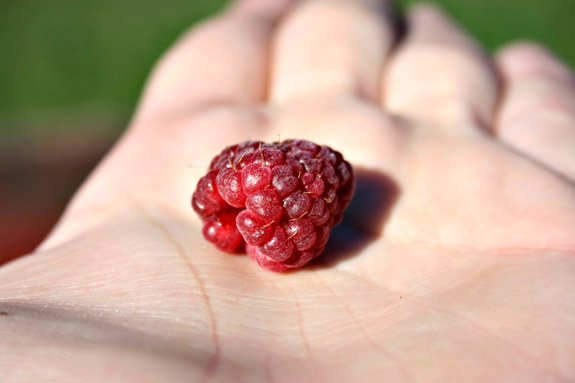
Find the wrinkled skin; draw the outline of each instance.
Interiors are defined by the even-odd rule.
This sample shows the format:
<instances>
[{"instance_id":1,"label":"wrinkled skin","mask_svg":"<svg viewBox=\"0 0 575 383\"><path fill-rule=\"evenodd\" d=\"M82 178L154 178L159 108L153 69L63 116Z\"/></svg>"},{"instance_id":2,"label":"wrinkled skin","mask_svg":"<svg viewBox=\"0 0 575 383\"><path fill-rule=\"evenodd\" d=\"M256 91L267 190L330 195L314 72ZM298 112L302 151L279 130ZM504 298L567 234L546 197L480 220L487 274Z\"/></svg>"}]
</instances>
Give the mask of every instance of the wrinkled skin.
<instances>
[{"instance_id":1,"label":"wrinkled skin","mask_svg":"<svg viewBox=\"0 0 575 383\"><path fill-rule=\"evenodd\" d=\"M575 93L572 74L541 47L526 43L509 46L492 59L488 57L440 11L420 5L407 13L408 34L399 40L385 2L346 1L296 3L288 14L286 1L245 1L191 31L162 60L155 70L129 130L76 195L56 229L36 252L0 268L0 381L5 382L376 382L478 382L493 381L548 382L575 380ZM191 193L211 158L226 145L250 139L275 140L277 136L305 138L338 149L364 176L364 191L385 202L374 207L374 198L355 199L322 260L298 271L281 275L263 271L247 257L223 254L201 238L201 224L189 206Z\"/></svg>"}]
</instances>

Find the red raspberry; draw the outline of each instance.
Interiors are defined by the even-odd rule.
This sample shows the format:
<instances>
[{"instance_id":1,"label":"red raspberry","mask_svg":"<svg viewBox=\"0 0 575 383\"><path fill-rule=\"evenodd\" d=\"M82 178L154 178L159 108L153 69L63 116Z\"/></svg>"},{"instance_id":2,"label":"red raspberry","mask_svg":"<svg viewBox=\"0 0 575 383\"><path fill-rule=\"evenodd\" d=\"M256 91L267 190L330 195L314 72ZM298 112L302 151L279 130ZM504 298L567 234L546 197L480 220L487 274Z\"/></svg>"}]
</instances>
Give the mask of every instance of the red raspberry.
<instances>
[{"instance_id":1,"label":"red raspberry","mask_svg":"<svg viewBox=\"0 0 575 383\"><path fill-rule=\"evenodd\" d=\"M341 154L326 146L320 146L307 140L288 140L269 144L257 141L249 141L227 148L212 160L208 173L200 179L192 198L192 206L204 221L203 236L225 252L237 252L245 246L248 255L264 269L279 272L303 266L324 251L332 227L338 224L353 194L354 186L354 176L350 164L344 160Z\"/></svg>"}]
</instances>

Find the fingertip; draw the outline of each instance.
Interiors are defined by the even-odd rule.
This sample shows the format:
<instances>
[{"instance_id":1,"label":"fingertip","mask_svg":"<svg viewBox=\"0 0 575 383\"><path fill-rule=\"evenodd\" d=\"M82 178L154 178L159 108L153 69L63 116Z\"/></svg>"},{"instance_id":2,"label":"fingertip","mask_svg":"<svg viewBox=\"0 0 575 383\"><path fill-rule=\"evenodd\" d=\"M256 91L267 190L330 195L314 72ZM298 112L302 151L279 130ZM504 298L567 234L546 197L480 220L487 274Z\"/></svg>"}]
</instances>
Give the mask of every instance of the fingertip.
<instances>
[{"instance_id":1,"label":"fingertip","mask_svg":"<svg viewBox=\"0 0 575 383\"><path fill-rule=\"evenodd\" d=\"M499 138L511 147L538 161L571 180L575 179L575 153L573 145L575 136L575 78L571 70L566 66L546 48L532 41L522 41L510 44L502 48L497 52L495 60L503 79L506 91L502 99L495 129Z\"/></svg>"},{"instance_id":2,"label":"fingertip","mask_svg":"<svg viewBox=\"0 0 575 383\"><path fill-rule=\"evenodd\" d=\"M252 15L265 15L274 16L279 15L299 1L297 0L237 0L230 3L227 11L233 14Z\"/></svg>"},{"instance_id":3,"label":"fingertip","mask_svg":"<svg viewBox=\"0 0 575 383\"><path fill-rule=\"evenodd\" d=\"M416 35L419 41L433 41L443 45L453 45L461 47L465 47L468 49L477 50L476 44L460 26L457 22L452 19L442 8L430 3L418 3L411 6L408 10L407 18L409 27L412 29L412 35Z\"/></svg>"},{"instance_id":4,"label":"fingertip","mask_svg":"<svg viewBox=\"0 0 575 383\"><path fill-rule=\"evenodd\" d=\"M451 33L455 30L459 29L454 21L442 8L430 3L416 3L409 8L407 16L409 23L418 27L433 35L440 33L445 34L445 32Z\"/></svg>"},{"instance_id":5,"label":"fingertip","mask_svg":"<svg viewBox=\"0 0 575 383\"><path fill-rule=\"evenodd\" d=\"M437 6L431 3L424 2L411 5L408 10L408 14L410 18L421 20L430 20L447 19L447 15Z\"/></svg>"},{"instance_id":6,"label":"fingertip","mask_svg":"<svg viewBox=\"0 0 575 383\"><path fill-rule=\"evenodd\" d=\"M522 41L509 44L500 49L497 53L495 58L504 75L514 78L533 77L546 77L551 76L563 81L573 81L573 76L572 71L568 68L552 53L548 49L537 43L532 41Z\"/></svg>"},{"instance_id":7,"label":"fingertip","mask_svg":"<svg viewBox=\"0 0 575 383\"><path fill-rule=\"evenodd\" d=\"M419 3L410 8L407 15L408 27L407 37L401 45L387 70L383 99L386 107L393 112L425 120L439 119L443 125L446 120L476 120L476 114L484 126L490 124L497 96L499 84L491 62L477 43L454 21L442 9L427 3Z\"/></svg>"},{"instance_id":8,"label":"fingertip","mask_svg":"<svg viewBox=\"0 0 575 383\"><path fill-rule=\"evenodd\" d=\"M505 45L497 51L497 55L502 57L521 58L527 58L531 57L535 55L548 55L550 54L548 50L537 42L528 40L520 40Z\"/></svg>"}]
</instances>

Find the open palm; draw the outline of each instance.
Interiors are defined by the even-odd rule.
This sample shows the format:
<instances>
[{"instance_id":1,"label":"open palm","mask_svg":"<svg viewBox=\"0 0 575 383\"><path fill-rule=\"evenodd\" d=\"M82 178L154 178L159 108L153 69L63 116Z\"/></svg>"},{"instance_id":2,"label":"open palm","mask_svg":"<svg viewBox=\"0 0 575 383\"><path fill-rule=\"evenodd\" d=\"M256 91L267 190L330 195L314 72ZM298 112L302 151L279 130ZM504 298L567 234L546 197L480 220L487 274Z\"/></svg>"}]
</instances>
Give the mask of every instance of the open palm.
<instances>
[{"instance_id":1,"label":"open palm","mask_svg":"<svg viewBox=\"0 0 575 383\"><path fill-rule=\"evenodd\" d=\"M38 251L0 269L0 372L3 382L53 381L64 382L236 382L575 381L575 186L575 91L572 74L541 48L527 43L504 50L494 63L439 11L428 6L414 7L407 16L408 33L399 43L387 2L362 0L311 1L288 8L287 1L243 1L186 35L158 65L129 131L75 197L57 228ZM358 188L342 224L334 230L325 254L301 270L280 274L263 271L247 257L221 253L201 237L201 223L189 206L190 196L211 158L225 146L249 139L274 140L278 138L305 138L341 151L356 169Z\"/></svg>"}]
</instances>

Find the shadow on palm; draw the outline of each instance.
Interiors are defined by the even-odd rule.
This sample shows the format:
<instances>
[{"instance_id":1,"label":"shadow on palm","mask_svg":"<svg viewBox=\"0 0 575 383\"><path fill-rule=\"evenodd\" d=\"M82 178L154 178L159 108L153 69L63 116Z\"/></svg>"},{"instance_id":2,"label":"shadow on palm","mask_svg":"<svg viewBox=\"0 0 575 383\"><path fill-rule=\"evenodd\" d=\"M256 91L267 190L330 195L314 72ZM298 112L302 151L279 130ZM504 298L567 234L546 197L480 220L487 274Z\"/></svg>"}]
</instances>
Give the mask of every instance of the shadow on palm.
<instances>
[{"instance_id":1,"label":"shadow on palm","mask_svg":"<svg viewBox=\"0 0 575 383\"><path fill-rule=\"evenodd\" d=\"M400 195L400 188L392 178L379 171L362 168L355 168L356 188L353 199L345 212L343 221L332 230L330 239L323 254L310 264L310 268L317 269L332 267L345 260L361 254L366 247L381 236L392 209Z\"/></svg>"}]
</instances>

